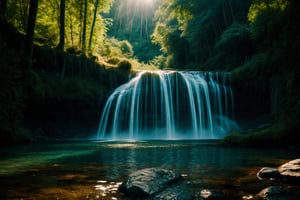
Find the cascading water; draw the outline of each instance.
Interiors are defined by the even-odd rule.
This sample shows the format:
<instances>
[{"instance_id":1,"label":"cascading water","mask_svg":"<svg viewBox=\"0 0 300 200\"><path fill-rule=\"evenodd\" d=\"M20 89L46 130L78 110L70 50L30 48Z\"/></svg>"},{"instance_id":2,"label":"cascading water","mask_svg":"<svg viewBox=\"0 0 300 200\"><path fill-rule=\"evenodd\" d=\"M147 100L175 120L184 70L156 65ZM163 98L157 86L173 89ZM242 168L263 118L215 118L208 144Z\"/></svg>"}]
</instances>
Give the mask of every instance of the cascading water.
<instances>
[{"instance_id":1,"label":"cascading water","mask_svg":"<svg viewBox=\"0 0 300 200\"><path fill-rule=\"evenodd\" d=\"M141 71L132 79L127 83L121 86L114 91L108 99L105 106L101 117L98 134L98 139L218 139L224 137L228 132L237 127L233 120L233 93L231 87L231 78L230 73L207 72L187 71Z\"/></svg>"}]
</instances>

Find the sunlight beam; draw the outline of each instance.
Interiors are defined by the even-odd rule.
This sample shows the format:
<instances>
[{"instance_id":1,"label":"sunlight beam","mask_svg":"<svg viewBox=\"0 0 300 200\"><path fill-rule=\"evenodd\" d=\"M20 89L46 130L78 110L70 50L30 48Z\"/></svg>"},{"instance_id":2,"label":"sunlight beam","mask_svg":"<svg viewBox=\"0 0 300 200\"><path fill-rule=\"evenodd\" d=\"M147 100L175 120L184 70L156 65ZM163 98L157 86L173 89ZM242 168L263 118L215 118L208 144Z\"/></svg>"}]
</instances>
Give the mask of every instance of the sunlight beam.
<instances>
[{"instance_id":1,"label":"sunlight beam","mask_svg":"<svg viewBox=\"0 0 300 200\"><path fill-rule=\"evenodd\" d=\"M146 7L150 7L153 6L155 0L136 0L137 2L138 3Z\"/></svg>"}]
</instances>

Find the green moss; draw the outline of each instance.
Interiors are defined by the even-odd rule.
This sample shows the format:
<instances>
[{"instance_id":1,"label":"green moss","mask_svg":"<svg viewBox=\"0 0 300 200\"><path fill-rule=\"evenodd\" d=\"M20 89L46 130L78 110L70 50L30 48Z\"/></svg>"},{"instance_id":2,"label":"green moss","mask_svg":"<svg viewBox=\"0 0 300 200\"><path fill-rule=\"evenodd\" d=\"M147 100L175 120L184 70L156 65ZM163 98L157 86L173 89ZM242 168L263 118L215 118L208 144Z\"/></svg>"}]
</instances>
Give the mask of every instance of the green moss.
<instances>
[{"instance_id":1,"label":"green moss","mask_svg":"<svg viewBox=\"0 0 300 200\"><path fill-rule=\"evenodd\" d=\"M300 140L298 136L299 126L295 121L283 121L279 122L274 122L270 124L264 125L258 128L241 132L235 132L231 133L221 141L221 145L240 146L258 146L263 147L276 146L295 145L299 145Z\"/></svg>"}]
</instances>

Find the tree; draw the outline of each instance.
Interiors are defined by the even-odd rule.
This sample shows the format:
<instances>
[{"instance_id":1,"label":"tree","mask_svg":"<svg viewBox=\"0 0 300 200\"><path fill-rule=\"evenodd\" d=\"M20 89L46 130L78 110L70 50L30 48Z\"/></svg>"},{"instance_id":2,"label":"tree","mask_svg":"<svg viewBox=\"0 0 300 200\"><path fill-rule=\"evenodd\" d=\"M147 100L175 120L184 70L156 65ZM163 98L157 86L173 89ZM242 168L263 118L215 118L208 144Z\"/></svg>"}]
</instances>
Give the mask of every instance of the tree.
<instances>
[{"instance_id":1,"label":"tree","mask_svg":"<svg viewBox=\"0 0 300 200\"><path fill-rule=\"evenodd\" d=\"M98 0L95 21L93 26L93 17L94 11L90 11L96 0L70 0L66 1L56 0L40 0L34 33L35 33L35 41L36 43L54 48L67 48L71 46L77 48L88 50L89 39L91 40L91 48L96 49L100 54L104 47L104 41L109 24L109 19L104 18L102 15L99 15L100 12L108 12L111 6L112 0ZM27 29L28 13L30 0L0 0L2 6L2 1L7 1L7 21L15 27L20 32L25 34ZM89 38L90 34L92 28L92 38ZM86 41L82 41L84 37ZM64 36L62 35L64 30Z\"/></svg>"},{"instance_id":2,"label":"tree","mask_svg":"<svg viewBox=\"0 0 300 200\"><path fill-rule=\"evenodd\" d=\"M160 55L159 46L151 43L151 35L154 29L157 20L154 18L154 14L161 2L161 0L145 1L147 0L114 0L111 8L109 14L103 15L113 20L109 29L107 35L122 41L126 40L131 43L135 56L139 61L147 63L156 56Z\"/></svg>"},{"instance_id":3,"label":"tree","mask_svg":"<svg viewBox=\"0 0 300 200\"><path fill-rule=\"evenodd\" d=\"M255 49L255 44L251 37L248 24L234 23L226 29L221 35L219 40L217 41L213 50L213 54L205 64L208 69L214 66L221 66L225 70L230 70L242 65L243 65L246 60L251 57Z\"/></svg>"},{"instance_id":4,"label":"tree","mask_svg":"<svg viewBox=\"0 0 300 200\"><path fill-rule=\"evenodd\" d=\"M24 57L26 60L26 66L27 68L31 68L32 64L33 44L33 39L35 26L38 8L38 0L30 0L29 14L28 19L28 23L26 33L25 43L24 48Z\"/></svg>"},{"instance_id":5,"label":"tree","mask_svg":"<svg viewBox=\"0 0 300 200\"><path fill-rule=\"evenodd\" d=\"M82 49L84 53L86 50L86 38L87 22L87 10L88 4L87 0L84 0L84 11L83 22L82 37Z\"/></svg>"},{"instance_id":6,"label":"tree","mask_svg":"<svg viewBox=\"0 0 300 200\"><path fill-rule=\"evenodd\" d=\"M95 0L94 8L94 12L92 24L91 28L89 41L88 48L89 52L91 49L92 39L94 30L95 24L96 21L98 8L99 4L99 0Z\"/></svg>"},{"instance_id":7,"label":"tree","mask_svg":"<svg viewBox=\"0 0 300 200\"><path fill-rule=\"evenodd\" d=\"M79 30L80 28L79 33L79 39L78 46L81 47L82 47L82 42L83 26L83 21L84 5L84 1L87 1L85 0L79 0L80 3L79 8L80 8L79 11Z\"/></svg>"},{"instance_id":8,"label":"tree","mask_svg":"<svg viewBox=\"0 0 300 200\"><path fill-rule=\"evenodd\" d=\"M65 31L65 0L60 0L60 27L59 25L60 33L60 38L59 43L57 47L57 49L62 49L62 50L64 49L64 45Z\"/></svg>"},{"instance_id":9,"label":"tree","mask_svg":"<svg viewBox=\"0 0 300 200\"><path fill-rule=\"evenodd\" d=\"M191 64L197 64L197 66L204 66L208 59L214 55L213 50L224 31L234 23L247 23L247 19L246 14L251 4L252 0L246 0L242 1L238 0L200 0L196 1L176 0L163 0L159 10L156 13L159 23L156 24L156 28L153 35L153 40L157 42L162 48L168 57L167 61L170 63L174 63L186 65ZM176 40L174 40L175 33L177 33ZM185 49L181 52L178 48ZM161 30L164 26L166 30ZM179 43L180 40L183 43Z\"/></svg>"}]
</instances>

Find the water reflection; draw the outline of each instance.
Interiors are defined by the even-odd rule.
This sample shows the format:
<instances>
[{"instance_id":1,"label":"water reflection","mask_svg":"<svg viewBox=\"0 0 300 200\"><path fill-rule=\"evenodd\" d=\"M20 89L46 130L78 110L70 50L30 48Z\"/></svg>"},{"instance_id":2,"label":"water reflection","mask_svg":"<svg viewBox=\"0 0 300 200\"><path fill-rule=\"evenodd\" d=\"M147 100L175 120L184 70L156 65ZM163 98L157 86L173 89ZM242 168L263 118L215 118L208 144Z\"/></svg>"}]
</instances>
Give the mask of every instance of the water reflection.
<instances>
[{"instance_id":1,"label":"water reflection","mask_svg":"<svg viewBox=\"0 0 300 200\"><path fill-rule=\"evenodd\" d=\"M246 195L241 198L245 200L250 200L254 198L252 195Z\"/></svg>"},{"instance_id":2,"label":"water reflection","mask_svg":"<svg viewBox=\"0 0 300 200\"><path fill-rule=\"evenodd\" d=\"M109 195L112 196L111 194L115 194L117 192L118 188L121 184L121 182L112 182L102 181L98 181L97 180L98 184L94 186L96 191L100 192L97 194L102 197L105 197ZM117 199L116 197L112 197L111 199Z\"/></svg>"},{"instance_id":3,"label":"water reflection","mask_svg":"<svg viewBox=\"0 0 300 200\"><path fill-rule=\"evenodd\" d=\"M203 144L200 142L173 142L151 141L153 142L133 143L123 143L119 144L115 143L105 143L97 144L98 149L93 157L95 162L102 163L105 165L103 173L106 178L113 180L123 177L129 173L141 168L152 167L159 167L168 169L177 170L181 173L185 174L190 177L199 177L210 178L218 173L223 177L234 172L231 172L239 168L255 166L257 167L274 165L274 158L278 163L280 159L286 160L290 158L295 158L296 156L286 151L267 149L254 149L226 148L220 147L210 144Z\"/></svg>"},{"instance_id":4,"label":"water reflection","mask_svg":"<svg viewBox=\"0 0 300 200\"><path fill-rule=\"evenodd\" d=\"M52 163L61 164L70 163L84 165L88 165L92 164L97 165L102 165L101 169L108 169L111 179L115 179L121 176L125 173L146 167L161 167L182 170L186 172L193 173L197 169L205 170L206 167L222 169L229 169L235 166L265 165L267 163L273 163L274 160L293 158L298 157L290 152L281 150L263 149L255 149L225 148L216 146L212 144L204 144L198 141L153 141L145 142L103 142L99 143L93 142L71 143L62 143L44 146L33 146L29 148L17 150L11 150L9 156L0 158L1 169L0 174L4 174L11 170L12 165L18 168L25 168L44 163Z\"/></svg>"},{"instance_id":5,"label":"water reflection","mask_svg":"<svg viewBox=\"0 0 300 200\"><path fill-rule=\"evenodd\" d=\"M84 188L87 192L87 196L93 195L94 198L101 199L105 196L109 199L120 199L120 195L117 191L120 182L124 180L128 174L139 169L153 167L158 167L173 170L183 175L186 180L189 181L191 187L198 189L201 184L207 184L211 183L227 187L231 190L243 190L243 186L249 188L249 184L256 184L256 182L250 182L241 186L244 177L249 176L249 172L253 173L253 179L256 180L256 171L265 166L275 167L289 160L294 159L299 157L299 152L294 152L287 150L239 148L226 148L217 146L213 143L204 143L200 141L160 141L126 142L81 142L59 143L43 145L34 145L20 148L6 149L1 152L0 163L0 185L8 186L11 184L13 189L11 191L15 190L15 182L23 183L16 190L33 191L36 182L43 190L37 189L36 194L49 190L59 190L61 195L61 186L66 186L64 191L68 191L72 196L74 188ZM240 192L241 194L239 199L251 199L252 194ZM0 194L6 194L7 188L3 188ZM94 192L89 192L89 187ZM78 190L78 195L83 193Z\"/></svg>"}]
</instances>

